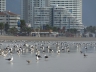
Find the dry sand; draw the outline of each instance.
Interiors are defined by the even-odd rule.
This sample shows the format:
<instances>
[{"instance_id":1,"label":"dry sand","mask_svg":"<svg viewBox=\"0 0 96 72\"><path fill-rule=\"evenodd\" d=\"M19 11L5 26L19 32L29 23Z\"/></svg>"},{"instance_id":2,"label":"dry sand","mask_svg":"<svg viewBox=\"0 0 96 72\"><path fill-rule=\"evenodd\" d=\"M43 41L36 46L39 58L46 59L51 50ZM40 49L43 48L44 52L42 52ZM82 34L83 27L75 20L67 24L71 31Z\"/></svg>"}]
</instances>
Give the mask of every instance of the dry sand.
<instances>
[{"instance_id":1,"label":"dry sand","mask_svg":"<svg viewBox=\"0 0 96 72\"><path fill-rule=\"evenodd\" d=\"M96 41L96 38L94 38L88 37L90 38L86 37L88 38L75 37L38 37L24 36L0 36L0 40L27 40L40 41Z\"/></svg>"}]
</instances>

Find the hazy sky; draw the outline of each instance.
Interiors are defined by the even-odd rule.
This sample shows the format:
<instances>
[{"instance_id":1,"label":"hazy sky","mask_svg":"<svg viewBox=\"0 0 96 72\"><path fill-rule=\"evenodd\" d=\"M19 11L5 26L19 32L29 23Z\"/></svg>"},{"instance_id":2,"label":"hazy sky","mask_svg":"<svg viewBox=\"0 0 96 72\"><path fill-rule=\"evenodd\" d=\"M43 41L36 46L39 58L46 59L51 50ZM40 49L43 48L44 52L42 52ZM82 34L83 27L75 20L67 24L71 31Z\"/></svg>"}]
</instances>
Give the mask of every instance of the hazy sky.
<instances>
[{"instance_id":1,"label":"hazy sky","mask_svg":"<svg viewBox=\"0 0 96 72\"><path fill-rule=\"evenodd\" d=\"M83 18L82 16L83 22L83 24L86 26L92 25L96 25L96 0L83 0L83 5L82 9L83 7L82 11L83 15L82 13ZM15 13L20 14L20 0L6 0L7 2L7 10L11 10L10 11Z\"/></svg>"}]
</instances>

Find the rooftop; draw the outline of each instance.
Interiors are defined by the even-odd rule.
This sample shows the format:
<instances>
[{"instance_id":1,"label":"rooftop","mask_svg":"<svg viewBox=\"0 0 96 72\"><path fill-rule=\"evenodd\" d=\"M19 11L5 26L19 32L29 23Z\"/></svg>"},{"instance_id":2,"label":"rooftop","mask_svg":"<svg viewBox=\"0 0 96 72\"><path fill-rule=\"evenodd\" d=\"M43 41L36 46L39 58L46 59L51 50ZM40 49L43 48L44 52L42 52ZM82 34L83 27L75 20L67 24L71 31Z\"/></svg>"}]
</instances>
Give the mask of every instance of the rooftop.
<instances>
[{"instance_id":1,"label":"rooftop","mask_svg":"<svg viewBox=\"0 0 96 72\"><path fill-rule=\"evenodd\" d=\"M0 15L13 15L17 16L19 14L12 13L14 12L6 11L2 11L4 12L0 12Z\"/></svg>"}]
</instances>

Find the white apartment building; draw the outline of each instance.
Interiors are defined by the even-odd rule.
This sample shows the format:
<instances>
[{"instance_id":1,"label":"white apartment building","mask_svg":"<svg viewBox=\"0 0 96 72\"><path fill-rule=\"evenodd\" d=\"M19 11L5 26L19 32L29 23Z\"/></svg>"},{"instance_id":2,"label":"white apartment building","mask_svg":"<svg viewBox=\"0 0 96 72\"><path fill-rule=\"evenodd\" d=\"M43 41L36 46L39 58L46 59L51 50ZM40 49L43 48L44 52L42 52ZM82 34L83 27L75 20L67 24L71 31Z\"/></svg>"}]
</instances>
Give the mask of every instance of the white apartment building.
<instances>
[{"instance_id":1,"label":"white apartment building","mask_svg":"<svg viewBox=\"0 0 96 72\"><path fill-rule=\"evenodd\" d=\"M50 5L56 5L66 7L67 10L76 18L81 22L82 22L82 0L50 0Z\"/></svg>"},{"instance_id":2,"label":"white apartment building","mask_svg":"<svg viewBox=\"0 0 96 72\"><path fill-rule=\"evenodd\" d=\"M71 28L75 28L79 30L83 29L84 27L82 23L78 20L76 20L78 19L74 17L66 8L67 7L62 7L55 5L56 6L48 7L35 7L34 10L34 28L40 27L41 28L45 25L49 24L49 25L59 28L63 29L61 28L65 27L66 29L66 30Z\"/></svg>"},{"instance_id":3,"label":"white apartment building","mask_svg":"<svg viewBox=\"0 0 96 72\"><path fill-rule=\"evenodd\" d=\"M17 28L17 23L20 19L20 15L18 15L9 11L2 11L4 12L0 12L0 22L5 23L3 24L8 23L10 26L10 28L15 27Z\"/></svg>"},{"instance_id":4,"label":"white apartment building","mask_svg":"<svg viewBox=\"0 0 96 72\"><path fill-rule=\"evenodd\" d=\"M21 19L25 20L27 22L25 23L30 23L33 28L34 23L33 25L33 23L34 17L33 19L34 12L33 14L34 8L35 7L45 7L49 6L49 2L50 4L49 0L21 0Z\"/></svg>"},{"instance_id":5,"label":"white apartment building","mask_svg":"<svg viewBox=\"0 0 96 72\"><path fill-rule=\"evenodd\" d=\"M23 19L27 22L25 23L30 23L32 28L33 26L34 28L38 27L42 27L42 25L50 24L50 25L62 28L64 26L67 28L65 29L74 28L79 29L83 29L82 18L82 0L21 0L21 19ZM53 6L55 5L56 7Z\"/></svg>"},{"instance_id":6,"label":"white apartment building","mask_svg":"<svg viewBox=\"0 0 96 72\"><path fill-rule=\"evenodd\" d=\"M83 22L81 22L69 12L66 8L66 7L55 6L54 8L53 6L53 26L63 29L61 28L65 27L67 29L75 28L79 30L83 29L84 27L82 23Z\"/></svg>"},{"instance_id":7,"label":"white apartment building","mask_svg":"<svg viewBox=\"0 0 96 72\"><path fill-rule=\"evenodd\" d=\"M5 11L6 11L6 0L0 0L0 12Z\"/></svg>"},{"instance_id":8,"label":"white apartment building","mask_svg":"<svg viewBox=\"0 0 96 72\"><path fill-rule=\"evenodd\" d=\"M50 25L52 24L52 7L34 7L34 28L40 27L40 28L44 27L42 26L47 24Z\"/></svg>"}]
</instances>

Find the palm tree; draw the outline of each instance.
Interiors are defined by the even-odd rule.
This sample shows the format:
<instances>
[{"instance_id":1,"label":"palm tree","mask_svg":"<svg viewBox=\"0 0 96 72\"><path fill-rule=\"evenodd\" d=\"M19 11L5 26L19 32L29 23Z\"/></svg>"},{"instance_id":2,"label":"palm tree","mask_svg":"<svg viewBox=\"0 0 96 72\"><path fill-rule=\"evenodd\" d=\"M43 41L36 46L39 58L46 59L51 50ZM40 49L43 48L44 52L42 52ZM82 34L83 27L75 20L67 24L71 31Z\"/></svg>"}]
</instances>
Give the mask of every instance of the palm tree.
<instances>
[{"instance_id":1,"label":"palm tree","mask_svg":"<svg viewBox=\"0 0 96 72\"><path fill-rule=\"evenodd\" d=\"M73 29L75 34L77 33L77 29L75 28Z\"/></svg>"},{"instance_id":2,"label":"palm tree","mask_svg":"<svg viewBox=\"0 0 96 72\"><path fill-rule=\"evenodd\" d=\"M18 31L17 28L13 27L9 29L9 32L14 35L16 35Z\"/></svg>"},{"instance_id":3,"label":"palm tree","mask_svg":"<svg viewBox=\"0 0 96 72\"><path fill-rule=\"evenodd\" d=\"M57 27L53 27L53 31L58 31L58 28Z\"/></svg>"},{"instance_id":4,"label":"palm tree","mask_svg":"<svg viewBox=\"0 0 96 72\"><path fill-rule=\"evenodd\" d=\"M87 27L86 28L87 33L88 32L95 33L96 29L96 26L89 26Z\"/></svg>"},{"instance_id":5,"label":"palm tree","mask_svg":"<svg viewBox=\"0 0 96 72\"><path fill-rule=\"evenodd\" d=\"M0 26L1 34L2 36L2 31L4 28L4 23L0 23Z\"/></svg>"},{"instance_id":6,"label":"palm tree","mask_svg":"<svg viewBox=\"0 0 96 72\"><path fill-rule=\"evenodd\" d=\"M20 25L21 29L24 27L26 27L26 24L24 20L20 20Z\"/></svg>"},{"instance_id":7,"label":"palm tree","mask_svg":"<svg viewBox=\"0 0 96 72\"><path fill-rule=\"evenodd\" d=\"M22 27L21 32L27 32L27 27Z\"/></svg>"},{"instance_id":8,"label":"palm tree","mask_svg":"<svg viewBox=\"0 0 96 72\"><path fill-rule=\"evenodd\" d=\"M5 32L7 33L9 28L9 24L7 22L5 25Z\"/></svg>"},{"instance_id":9,"label":"palm tree","mask_svg":"<svg viewBox=\"0 0 96 72\"><path fill-rule=\"evenodd\" d=\"M24 20L20 20L20 31L22 32L26 31L26 24Z\"/></svg>"},{"instance_id":10,"label":"palm tree","mask_svg":"<svg viewBox=\"0 0 96 72\"><path fill-rule=\"evenodd\" d=\"M26 30L28 34L28 37L29 35L32 30L30 27L27 27Z\"/></svg>"},{"instance_id":11,"label":"palm tree","mask_svg":"<svg viewBox=\"0 0 96 72\"><path fill-rule=\"evenodd\" d=\"M45 26L46 30L49 30L50 28L50 26L48 24Z\"/></svg>"}]
</instances>

